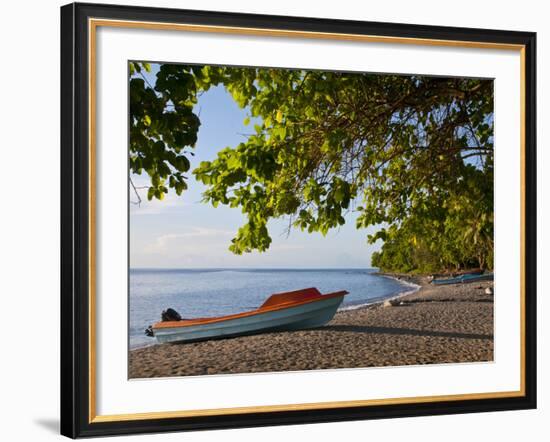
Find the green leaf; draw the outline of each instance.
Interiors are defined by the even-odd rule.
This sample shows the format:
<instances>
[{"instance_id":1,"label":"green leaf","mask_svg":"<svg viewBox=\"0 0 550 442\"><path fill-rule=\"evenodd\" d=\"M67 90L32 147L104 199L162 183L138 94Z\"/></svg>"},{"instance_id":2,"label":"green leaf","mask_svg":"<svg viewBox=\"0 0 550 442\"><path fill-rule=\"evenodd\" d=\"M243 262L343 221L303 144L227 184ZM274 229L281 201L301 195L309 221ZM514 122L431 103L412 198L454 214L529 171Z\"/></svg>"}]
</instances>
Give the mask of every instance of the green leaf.
<instances>
[{"instance_id":1,"label":"green leaf","mask_svg":"<svg viewBox=\"0 0 550 442\"><path fill-rule=\"evenodd\" d=\"M267 250L271 241L267 227L271 220L292 216L294 227L324 234L346 222L348 210L357 211L356 228L374 228L375 232L365 237L368 241L381 241L380 250L372 256L373 265L396 271L435 271L439 269L476 265L491 268L493 260L493 137L493 81L471 78L312 71L277 69L160 64L153 87L132 74L153 68L145 63L130 63L130 168L132 173L147 172L151 181L148 197L162 199L170 188L180 195L187 187L185 173L191 169L189 156L198 139L200 119L193 111L201 93L215 86L224 87L247 115L242 124L258 121L255 132L238 145L220 150L214 160L202 163L191 172L206 188L203 200L215 206L227 205L241 211L247 220L230 245L231 252L239 254Z\"/></svg>"}]
</instances>

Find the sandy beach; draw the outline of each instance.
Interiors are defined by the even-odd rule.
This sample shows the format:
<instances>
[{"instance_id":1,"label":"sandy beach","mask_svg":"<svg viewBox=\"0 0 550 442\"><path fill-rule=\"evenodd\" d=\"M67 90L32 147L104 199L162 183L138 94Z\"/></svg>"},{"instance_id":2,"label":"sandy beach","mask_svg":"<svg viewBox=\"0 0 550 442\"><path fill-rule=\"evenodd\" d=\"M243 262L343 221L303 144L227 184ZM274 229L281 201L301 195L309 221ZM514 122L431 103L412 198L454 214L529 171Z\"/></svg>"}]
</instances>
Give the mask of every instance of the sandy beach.
<instances>
[{"instance_id":1,"label":"sandy beach","mask_svg":"<svg viewBox=\"0 0 550 442\"><path fill-rule=\"evenodd\" d=\"M310 330L272 333L194 343L156 345L130 351L129 362L129 378L141 378L219 374L326 369L490 361L493 361L493 294L485 294L485 288L493 286L493 282L476 282L444 286L431 286L422 278L411 278L410 281L422 285L418 292L400 297L397 302L380 303L357 309L338 312L326 326Z\"/></svg>"}]
</instances>

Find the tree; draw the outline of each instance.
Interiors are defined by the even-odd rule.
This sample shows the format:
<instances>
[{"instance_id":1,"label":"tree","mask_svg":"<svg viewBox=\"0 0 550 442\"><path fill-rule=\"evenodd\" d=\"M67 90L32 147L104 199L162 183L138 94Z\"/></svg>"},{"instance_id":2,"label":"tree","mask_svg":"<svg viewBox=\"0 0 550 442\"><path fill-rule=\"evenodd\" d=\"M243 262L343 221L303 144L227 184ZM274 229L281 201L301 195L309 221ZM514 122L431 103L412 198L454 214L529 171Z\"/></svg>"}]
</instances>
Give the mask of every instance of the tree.
<instances>
[{"instance_id":1,"label":"tree","mask_svg":"<svg viewBox=\"0 0 550 442\"><path fill-rule=\"evenodd\" d=\"M187 187L185 173L190 169L190 162L187 156L193 154L190 149L194 148L200 123L198 116L192 110L197 101L193 67L163 64L158 72L154 88L142 73L145 69L149 73L151 68L148 63L130 62L130 152L129 165L132 173L141 174L143 170L150 176L150 184L147 195L149 200L153 198L163 199L169 188L173 188L179 196Z\"/></svg>"},{"instance_id":2,"label":"tree","mask_svg":"<svg viewBox=\"0 0 550 442\"><path fill-rule=\"evenodd\" d=\"M171 74L167 77L183 87L176 97L196 97L197 91L205 91L214 85L223 84L240 106L249 112L245 124L252 118L260 122L244 143L222 149L214 161L201 163L192 173L208 187L203 199L215 206L220 204L241 208L247 219L232 241L230 249L238 254L255 250L266 251L271 243L267 225L271 218L289 217L294 228L325 234L331 229L345 223L345 214L352 210L359 212L357 228L378 225L385 226L368 239L373 242L381 238L386 243L375 259L395 267L398 261L410 270L424 266L429 258L434 266L465 265L473 260L485 265L492 249L493 85L491 80L293 70L163 65L161 69ZM159 71L157 99L166 99L176 86L167 87ZM467 257L461 256L458 237L472 247ZM162 134L166 152L173 146ZM185 109L189 112L194 99L187 98Z\"/></svg>"}]
</instances>

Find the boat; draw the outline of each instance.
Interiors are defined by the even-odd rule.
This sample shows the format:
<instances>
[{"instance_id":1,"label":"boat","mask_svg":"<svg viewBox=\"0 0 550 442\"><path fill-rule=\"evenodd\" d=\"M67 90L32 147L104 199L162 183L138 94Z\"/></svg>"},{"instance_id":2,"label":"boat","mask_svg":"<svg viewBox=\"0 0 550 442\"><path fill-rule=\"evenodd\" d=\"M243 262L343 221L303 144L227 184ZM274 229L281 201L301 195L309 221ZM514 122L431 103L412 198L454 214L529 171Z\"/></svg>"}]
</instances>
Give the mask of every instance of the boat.
<instances>
[{"instance_id":1,"label":"boat","mask_svg":"<svg viewBox=\"0 0 550 442\"><path fill-rule=\"evenodd\" d=\"M473 269L454 271L448 271L450 272L432 274L431 276L434 278L441 278L456 277L468 274L473 274L478 275L483 274L484 270L478 268L477 269Z\"/></svg>"},{"instance_id":2,"label":"boat","mask_svg":"<svg viewBox=\"0 0 550 442\"><path fill-rule=\"evenodd\" d=\"M432 279L431 284L439 285L454 284L492 280L494 279L494 273L466 273L459 276L449 278L439 279Z\"/></svg>"},{"instance_id":3,"label":"boat","mask_svg":"<svg viewBox=\"0 0 550 442\"><path fill-rule=\"evenodd\" d=\"M146 334L155 337L159 343L191 342L211 339L233 337L266 332L299 330L318 327L322 326L331 320L348 292L339 291L322 295L316 287L287 292L273 294L257 309L235 314L218 317L172 320L159 322L151 326L146 330Z\"/></svg>"}]
</instances>

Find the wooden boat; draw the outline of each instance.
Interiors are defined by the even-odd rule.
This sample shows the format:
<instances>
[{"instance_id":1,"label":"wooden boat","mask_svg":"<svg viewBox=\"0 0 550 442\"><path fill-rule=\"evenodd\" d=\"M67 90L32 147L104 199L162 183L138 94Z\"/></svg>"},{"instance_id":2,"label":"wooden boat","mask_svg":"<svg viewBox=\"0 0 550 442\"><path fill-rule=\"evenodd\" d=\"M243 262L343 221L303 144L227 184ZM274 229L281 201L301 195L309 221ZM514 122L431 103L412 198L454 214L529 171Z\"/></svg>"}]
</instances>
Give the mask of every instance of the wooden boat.
<instances>
[{"instance_id":1,"label":"wooden boat","mask_svg":"<svg viewBox=\"0 0 550 442\"><path fill-rule=\"evenodd\" d=\"M272 331L283 331L304 329L322 326L331 320L348 292L340 291L323 295L315 287L272 295L257 309L237 314L208 318L183 319L178 321L167 321L159 322L151 326L152 333L159 343L198 341L217 338L237 336Z\"/></svg>"},{"instance_id":2,"label":"wooden boat","mask_svg":"<svg viewBox=\"0 0 550 442\"><path fill-rule=\"evenodd\" d=\"M432 284L439 285L454 284L472 282L476 282L488 280L493 280L494 278L493 273L485 273L481 274L477 273L469 273L467 274L463 274L459 276L451 278L439 279L435 279L431 281Z\"/></svg>"}]
</instances>

